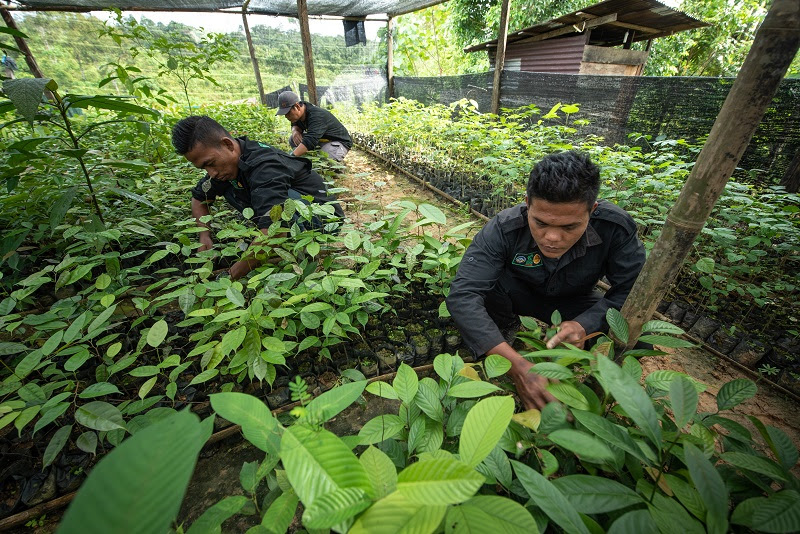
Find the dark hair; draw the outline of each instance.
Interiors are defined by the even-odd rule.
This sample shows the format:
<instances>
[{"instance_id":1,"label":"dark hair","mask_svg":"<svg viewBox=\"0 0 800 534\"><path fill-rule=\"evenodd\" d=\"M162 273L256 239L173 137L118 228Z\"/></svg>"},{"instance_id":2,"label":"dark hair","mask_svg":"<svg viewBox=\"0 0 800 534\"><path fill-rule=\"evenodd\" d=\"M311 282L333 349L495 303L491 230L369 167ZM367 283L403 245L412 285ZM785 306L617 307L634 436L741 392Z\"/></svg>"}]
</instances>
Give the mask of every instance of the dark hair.
<instances>
[{"instance_id":1,"label":"dark hair","mask_svg":"<svg viewBox=\"0 0 800 534\"><path fill-rule=\"evenodd\" d=\"M598 196L600 181L599 167L592 163L588 155L574 151L568 151L546 156L531 171L526 191L529 203L535 198L555 203L566 203L584 201L590 210Z\"/></svg>"},{"instance_id":2,"label":"dark hair","mask_svg":"<svg viewBox=\"0 0 800 534\"><path fill-rule=\"evenodd\" d=\"M172 132L172 143L178 154L184 155L193 149L198 143L213 146L217 146L222 138L226 137L231 138L230 133L217 122L213 119L207 116L190 116L181 120L174 125Z\"/></svg>"}]
</instances>

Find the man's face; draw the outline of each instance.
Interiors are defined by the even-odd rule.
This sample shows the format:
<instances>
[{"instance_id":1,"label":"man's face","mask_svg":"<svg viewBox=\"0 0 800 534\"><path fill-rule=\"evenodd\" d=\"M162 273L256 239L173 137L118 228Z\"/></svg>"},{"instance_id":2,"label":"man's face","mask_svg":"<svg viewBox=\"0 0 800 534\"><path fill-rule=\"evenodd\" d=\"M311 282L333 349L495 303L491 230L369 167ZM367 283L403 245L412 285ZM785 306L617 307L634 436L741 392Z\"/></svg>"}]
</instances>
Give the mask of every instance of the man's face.
<instances>
[{"instance_id":1,"label":"man's face","mask_svg":"<svg viewBox=\"0 0 800 534\"><path fill-rule=\"evenodd\" d=\"M581 237L588 226L590 214L594 207L590 210L585 202L552 203L545 200L535 198L531 200L528 198L528 222L530 231L542 254L549 258L559 258L569 250Z\"/></svg>"},{"instance_id":2,"label":"man's face","mask_svg":"<svg viewBox=\"0 0 800 534\"><path fill-rule=\"evenodd\" d=\"M285 114L286 119L291 122L295 122L301 119L304 113L304 107L300 102L294 104L290 110Z\"/></svg>"},{"instance_id":3,"label":"man's face","mask_svg":"<svg viewBox=\"0 0 800 534\"><path fill-rule=\"evenodd\" d=\"M223 181L230 181L236 179L238 175L238 163L241 151L238 142L229 138L223 138L218 146L212 146L202 143L196 144L190 151L185 154L186 159L199 169L205 170L212 179Z\"/></svg>"}]
</instances>

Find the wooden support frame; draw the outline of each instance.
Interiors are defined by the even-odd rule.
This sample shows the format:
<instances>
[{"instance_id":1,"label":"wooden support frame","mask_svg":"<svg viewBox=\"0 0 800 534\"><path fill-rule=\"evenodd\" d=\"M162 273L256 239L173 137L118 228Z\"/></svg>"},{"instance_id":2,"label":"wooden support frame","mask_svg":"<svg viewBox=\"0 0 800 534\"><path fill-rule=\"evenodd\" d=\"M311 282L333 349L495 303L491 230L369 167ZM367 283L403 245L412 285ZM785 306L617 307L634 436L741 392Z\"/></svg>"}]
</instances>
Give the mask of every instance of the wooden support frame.
<instances>
[{"instance_id":1,"label":"wooden support frame","mask_svg":"<svg viewBox=\"0 0 800 534\"><path fill-rule=\"evenodd\" d=\"M506 46L510 5L510 0L503 0L501 8L501 13L499 30L493 83L491 113L499 114L500 104L501 80L504 66Z\"/></svg>"},{"instance_id":2,"label":"wooden support frame","mask_svg":"<svg viewBox=\"0 0 800 534\"><path fill-rule=\"evenodd\" d=\"M247 0L242 7L242 13L243 27L245 34L251 60L258 89L260 101L262 105L267 106L266 97L260 72L260 69L256 55L254 46L247 19L247 8L251 0Z\"/></svg>"},{"instance_id":3,"label":"wooden support frame","mask_svg":"<svg viewBox=\"0 0 800 534\"><path fill-rule=\"evenodd\" d=\"M641 332L643 324L652 317L657 306L679 272L690 250L749 143L788 68L800 47L800 13L795 0L774 0L757 34L745 61L719 113L706 142L674 206L668 215L661 233L653 248L622 309L622 313L629 325L628 349L632 347Z\"/></svg>"},{"instance_id":4,"label":"wooden support frame","mask_svg":"<svg viewBox=\"0 0 800 534\"><path fill-rule=\"evenodd\" d=\"M18 48L23 54L30 71L35 78L45 78L39 67L37 62L26 42L23 38L15 36L13 37ZM19 30L12 15L8 9L0 7L0 14L8 28L19 31Z\"/></svg>"},{"instance_id":5,"label":"wooden support frame","mask_svg":"<svg viewBox=\"0 0 800 534\"><path fill-rule=\"evenodd\" d=\"M313 53L312 48L308 13L306 0L297 0L299 22L303 49L306 78L309 94L309 100L312 105L318 105L319 101L318 99L313 60Z\"/></svg>"},{"instance_id":6,"label":"wooden support frame","mask_svg":"<svg viewBox=\"0 0 800 534\"><path fill-rule=\"evenodd\" d=\"M387 102L394 97L394 76L393 53L394 41L393 37L394 23L394 19L390 17L387 22Z\"/></svg>"}]
</instances>

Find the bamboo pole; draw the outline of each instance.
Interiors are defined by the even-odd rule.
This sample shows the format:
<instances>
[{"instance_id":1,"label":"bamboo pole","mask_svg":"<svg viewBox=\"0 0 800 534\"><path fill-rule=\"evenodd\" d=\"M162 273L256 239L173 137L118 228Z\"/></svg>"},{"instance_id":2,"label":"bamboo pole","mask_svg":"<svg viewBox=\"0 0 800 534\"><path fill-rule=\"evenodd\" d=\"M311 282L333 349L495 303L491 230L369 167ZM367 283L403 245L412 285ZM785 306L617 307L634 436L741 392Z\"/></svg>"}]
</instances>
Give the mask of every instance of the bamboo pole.
<instances>
[{"instance_id":1,"label":"bamboo pole","mask_svg":"<svg viewBox=\"0 0 800 534\"><path fill-rule=\"evenodd\" d=\"M266 106L267 102L257 58L246 15L247 13L247 8L251 0L246 0L242 8L243 29L244 29L255 77L258 89L261 104Z\"/></svg>"},{"instance_id":2,"label":"bamboo pole","mask_svg":"<svg viewBox=\"0 0 800 534\"><path fill-rule=\"evenodd\" d=\"M40 69L36 60L26 42L22 37L14 36L15 43L24 56L31 73L37 78L45 78ZM0 8L0 13L8 28L19 31L14 19L8 9L4 8Z\"/></svg>"},{"instance_id":3,"label":"bamboo pole","mask_svg":"<svg viewBox=\"0 0 800 534\"><path fill-rule=\"evenodd\" d=\"M491 112L495 114L499 114L500 104L501 79L504 66L510 5L510 0L503 0L501 8L501 13L499 31L497 45L493 84Z\"/></svg>"},{"instance_id":4,"label":"bamboo pole","mask_svg":"<svg viewBox=\"0 0 800 534\"><path fill-rule=\"evenodd\" d=\"M640 333L642 325L649 319L681 268L685 259L751 139L800 45L800 4L795 0L774 0L755 38L754 42L713 126L706 142L676 203L668 215L662 231L622 309L622 313L629 325L631 346Z\"/></svg>"},{"instance_id":5,"label":"bamboo pole","mask_svg":"<svg viewBox=\"0 0 800 534\"><path fill-rule=\"evenodd\" d=\"M387 22L387 101L394 97L394 75L393 54L394 38L393 40L394 19L390 17Z\"/></svg>"},{"instance_id":6,"label":"bamboo pole","mask_svg":"<svg viewBox=\"0 0 800 534\"><path fill-rule=\"evenodd\" d=\"M307 85L309 92L309 100L311 104L318 105L317 92L315 77L311 39L308 17L308 13L306 0L297 0L298 12L302 42Z\"/></svg>"}]
</instances>

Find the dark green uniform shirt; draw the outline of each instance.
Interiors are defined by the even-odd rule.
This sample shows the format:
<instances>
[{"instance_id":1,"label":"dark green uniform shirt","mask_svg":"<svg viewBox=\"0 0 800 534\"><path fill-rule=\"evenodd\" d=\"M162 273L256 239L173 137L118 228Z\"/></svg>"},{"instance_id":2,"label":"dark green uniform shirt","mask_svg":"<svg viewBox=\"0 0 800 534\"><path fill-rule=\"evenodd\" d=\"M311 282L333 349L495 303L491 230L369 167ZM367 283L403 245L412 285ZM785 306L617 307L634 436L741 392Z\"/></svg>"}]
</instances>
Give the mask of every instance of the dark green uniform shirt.
<instances>
[{"instance_id":1,"label":"dark green uniform shirt","mask_svg":"<svg viewBox=\"0 0 800 534\"><path fill-rule=\"evenodd\" d=\"M531 300L539 296L565 298L591 293L599 280L605 276L611 287L601 300L574 319L589 333L603 329L607 309L611 307L619 309L627 297L645 261L644 247L638 238L636 224L629 214L617 206L606 201L599 201L599 205L592 213L586 230L577 243L552 265L547 266L530 232L526 204L521 204L502 211L488 222L476 236L465 253L447 299L447 306L468 347L480 356L505 340L485 309L484 298L501 276L513 277L514 286L528 288Z\"/></svg>"},{"instance_id":2,"label":"dark green uniform shirt","mask_svg":"<svg viewBox=\"0 0 800 534\"><path fill-rule=\"evenodd\" d=\"M328 195L327 188L319 174L312 170L310 160L293 156L267 145L239 137L238 141L242 151L238 165L239 169L237 179L229 182L212 179L207 175L199 181L192 191L192 197L198 200L211 202L221 195L236 209L242 211L248 207L252 207L259 228L268 228L272 222L268 214L272 207L287 200L290 188L303 196L312 196L317 203L334 202L335 198ZM335 202L335 213L340 217L344 216L341 206Z\"/></svg>"},{"instance_id":3,"label":"dark green uniform shirt","mask_svg":"<svg viewBox=\"0 0 800 534\"><path fill-rule=\"evenodd\" d=\"M304 119L291 123L303 131L303 137L302 144L306 146L308 150L314 150L320 145L327 142L336 141L341 143L349 150L352 146L352 140L347 130L335 116L328 110L311 104L306 102L302 102L305 106L305 115Z\"/></svg>"}]
</instances>

